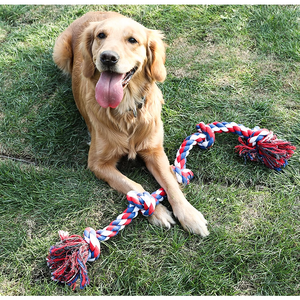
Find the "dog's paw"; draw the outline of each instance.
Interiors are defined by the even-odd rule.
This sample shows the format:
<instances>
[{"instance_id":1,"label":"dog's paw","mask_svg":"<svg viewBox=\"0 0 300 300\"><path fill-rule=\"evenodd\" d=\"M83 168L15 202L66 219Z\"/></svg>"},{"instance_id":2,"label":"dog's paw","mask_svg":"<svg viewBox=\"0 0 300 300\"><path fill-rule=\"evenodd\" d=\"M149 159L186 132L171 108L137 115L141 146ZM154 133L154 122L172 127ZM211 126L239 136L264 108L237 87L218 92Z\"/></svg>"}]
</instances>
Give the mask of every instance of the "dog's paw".
<instances>
[{"instance_id":1,"label":"dog's paw","mask_svg":"<svg viewBox=\"0 0 300 300\"><path fill-rule=\"evenodd\" d=\"M183 206L179 206L174 209L173 207L173 212L175 216L179 221L185 230L195 234L198 234L204 237L209 235L209 232L207 228L207 222L203 215L189 203L188 203Z\"/></svg>"},{"instance_id":2,"label":"dog's paw","mask_svg":"<svg viewBox=\"0 0 300 300\"><path fill-rule=\"evenodd\" d=\"M160 204L158 205L157 205L154 212L148 219L151 224L158 226L164 227L171 228L171 225L173 225L176 223L173 218L172 215L172 214L164 205Z\"/></svg>"}]
</instances>

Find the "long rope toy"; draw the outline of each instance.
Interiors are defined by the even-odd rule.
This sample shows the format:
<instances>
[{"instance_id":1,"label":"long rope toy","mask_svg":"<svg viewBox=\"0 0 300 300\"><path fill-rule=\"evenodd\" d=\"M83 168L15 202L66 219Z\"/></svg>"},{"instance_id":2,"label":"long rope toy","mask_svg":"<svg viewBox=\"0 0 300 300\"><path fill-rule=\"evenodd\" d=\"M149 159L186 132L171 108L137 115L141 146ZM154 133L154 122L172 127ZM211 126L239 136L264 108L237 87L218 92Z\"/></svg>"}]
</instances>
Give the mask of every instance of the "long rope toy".
<instances>
[{"instance_id":1,"label":"long rope toy","mask_svg":"<svg viewBox=\"0 0 300 300\"><path fill-rule=\"evenodd\" d=\"M75 290L77 280L80 279L80 288L83 289L90 281L87 274L87 261L95 261L100 255L100 242L105 241L116 235L137 216L139 211L145 216L150 216L154 211L156 205L166 198L166 192L161 188L150 195L148 192L138 193L134 191L130 191L127 195L127 199L129 203L125 211L106 227L104 229L96 231L89 227L85 229L83 237L76 235L69 236L68 232L58 231L61 241L55 245L51 247L47 259L47 263L52 271L52 279L59 282L66 283ZM187 137L181 145L177 153L173 168L179 183L188 184L193 177L193 172L186 168L186 159L190 151L194 145L198 144L201 149L207 149L211 147L215 140L215 133L228 132L234 133L239 135L238 139L241 144L235 147L240 156L243 156L252 161L260 161L270 168L279 171L287 165L287 160L293 155L296 148L289 142L280 140L270 131L256 127L252 130L240 124L223 122L216 122L206 125L202 122L196 125L197 132Z\"/></svg>"}]
</instances>

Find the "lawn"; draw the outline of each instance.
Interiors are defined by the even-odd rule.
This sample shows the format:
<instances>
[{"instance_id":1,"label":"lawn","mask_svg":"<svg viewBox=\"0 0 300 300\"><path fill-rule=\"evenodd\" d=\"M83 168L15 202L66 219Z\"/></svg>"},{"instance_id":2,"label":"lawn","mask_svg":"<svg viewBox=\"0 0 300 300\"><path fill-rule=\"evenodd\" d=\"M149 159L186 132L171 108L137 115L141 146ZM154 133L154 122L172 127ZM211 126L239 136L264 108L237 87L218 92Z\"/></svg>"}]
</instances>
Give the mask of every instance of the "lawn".
<instances>
[{"instance_id":1,"label":"lawn","mask_svg":"<svg viewBox=\"0 0 300 300\"><path fill-rule=\"evenodd\" d=\"M1 6L0 11L0 230L0 295L238 295L300 295L300 158L298 150L300 145L300 6L134 5L65 6ZM87 265L91 283L84 290L72 291L68 286L53 282L46 260L50 246L57 243L59 229L81 235L87 226L102 229L127 207L126 197L119 194L97 178L87 169L88 137L86 126L74 103L70 80L59 71L52 60L53 46L58 35L74 20L90 10L114 10L132 18L149 28L163 30L168 45L166 66L168 73L166 81L159 85L166 99L162 114L165 126L165 149L171 163L184 138L196 131L195 125L202 121L207 124L216 121L236 122L251 128L258 126L271 130L281 139L289 141L298 148L282 172L267 169L262 163L246 161L234 151L238 136L231 134L217 134L214 147L206 151L194 147L188 158L188 167L196 174L190 184L183 189L187 199L208 219L210 234L206 239L187 233L178 223L169 230L153 226L143 217L139 216L115 237L101 244L101 254L98 260ZM159 186L140 160L130 161L124 158L118 168L129 177L142 184L147 191L154 192Z\"/></svg>"}]
</instances>

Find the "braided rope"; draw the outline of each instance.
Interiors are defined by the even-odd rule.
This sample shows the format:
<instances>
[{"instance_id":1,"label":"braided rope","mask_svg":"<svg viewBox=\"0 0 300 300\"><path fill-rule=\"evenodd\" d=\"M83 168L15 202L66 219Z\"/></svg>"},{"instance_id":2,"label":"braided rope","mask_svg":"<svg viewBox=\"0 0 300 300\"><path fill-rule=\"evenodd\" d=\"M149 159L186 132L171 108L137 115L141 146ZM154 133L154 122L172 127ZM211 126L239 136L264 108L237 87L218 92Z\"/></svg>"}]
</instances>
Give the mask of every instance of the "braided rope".
<instances>
[{"instance_id":1,"label":"braided rope","mask_svg":"<svg viewBox=\"0 0 300 300\"><path fill-rule=\"evenodd\" d=\"M127 195L127 199L129 203L125 211L121 214L112 222L108 226L101 230L96 231L96 235L97 239L101 241L105 241L114 236L118 234L120 230L124 229L125 226L131 223L133 219L137 216L139 211L145 216L147 217L152 215L155 209L155 206L167 196L163 189L159 189L151 195L147 192L142 193L138 193L134 191L130 191Z\"/></svg>"},{"instance_id":2,"label":"braided rope","mask_svg":"<svg viewBox=\"0 0 300 300\"><path fill-rule=\"evenodd\" d=\"M151 216L159 203L166 198L166 192L161 188L150 195L148 192L138 193L134 191L130 191L127 195L127 199L129 203L125 211L121 214L112 222L102 230L95 230L89 227L85 229L83 238L77 235L69 236L68 232L59 231L59 235L61 240L57 245L51 247L47 260L48 267L53 270L52 275L53 280L66 283L75 289L76 285L76 281L80 278L80 289L84 288L89 282L86 265L87 261L95 261L100 255L100 241L106 241L116 235L137 216L139 211L145 216ZM193 172L186 168L186 161L190 151L196 143L202 149L208 149L214 144L215 138L215 133L228 132L238 134L241 145L236 146L236 151L250 160L263 162L268 167L280 171L282 167L287 166L287 161L292 155L296 147L292 146L289 142L285 142L276 138L271 131L257 127L250 129L240 124L223 122L215 122L205 125L202 121L196 126L197 132L187 137L183 142L177 152L176 158L172 167L177 179L179 183L188 184L193 177Z\"/></svg>"}]
</instances>

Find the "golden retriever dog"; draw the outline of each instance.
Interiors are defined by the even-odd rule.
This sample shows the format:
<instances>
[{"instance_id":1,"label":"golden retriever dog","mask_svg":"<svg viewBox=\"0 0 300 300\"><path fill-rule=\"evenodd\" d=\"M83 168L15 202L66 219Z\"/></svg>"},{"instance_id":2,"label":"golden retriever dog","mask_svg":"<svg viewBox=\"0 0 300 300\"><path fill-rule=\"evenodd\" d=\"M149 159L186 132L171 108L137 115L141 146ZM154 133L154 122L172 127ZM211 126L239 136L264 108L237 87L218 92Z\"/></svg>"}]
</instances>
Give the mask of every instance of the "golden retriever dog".
<instances>
[{"instance_id":1,"label":"golden retriever dog","mask_svg":"<svg viewBox=\"0 0 300 300\"><path fill-rule=\"evenodd\" d=\"M161 109L164 102L162 94L155 82L164 82L166 77L165 60L165 46L161 31L148 29L131 19L114 12L90 12L75 21L57 38L54 48L53 58L58 67L66 73L70 74L72 79L72 90L76 104L86 123L91 136L91 140L88 158L88 166L98 178L104 180L114 189L125 194L132 190L139 192L144 192L143 187L122 174L116 167L120 158L127 155L129 159L133 159L138 155L144 160L147 167L160 185L166 192L174 214L184 228L190 232L204 236L208 236L207 223L203 215L188 202L180 189L163 148L163 126L161 118ZM154 214L148 220L153 224L170 228L175 222L170 211L161 204L156 207Z\"/></svg>"}]
</instances>

